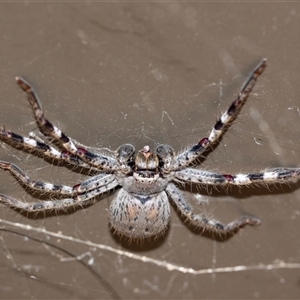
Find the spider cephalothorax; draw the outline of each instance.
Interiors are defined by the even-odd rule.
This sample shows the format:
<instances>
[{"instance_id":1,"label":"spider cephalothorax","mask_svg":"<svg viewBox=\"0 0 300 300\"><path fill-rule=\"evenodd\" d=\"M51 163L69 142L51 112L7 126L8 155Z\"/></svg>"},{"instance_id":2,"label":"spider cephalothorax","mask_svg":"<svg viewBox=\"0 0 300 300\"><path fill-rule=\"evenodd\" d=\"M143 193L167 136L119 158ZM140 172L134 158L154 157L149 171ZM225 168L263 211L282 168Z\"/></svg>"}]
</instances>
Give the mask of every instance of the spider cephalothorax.
<instances>
[{"instance_id":1,"label":"spider cephalothorax","mask_svg":"<svg viewBox=\"0 0 300 300\"><path fill-rule=\"evenodd\" d=\"M228 224L223 224L202 214L194 214L192 208L174 183L186 183L216 186L236 185L243 186L255 183L271 183L277 182L286 183L295 178L299 178L300 168L276 168L256 173L240 174L222 174L191 167L204 152L212 146L216 146L219 139L226 131L238 115L249 96L258 78L266 67L266 59L263 59L249 76L243 85L237 97L214 125L208 137L202 139L191 147L177 154L167 145L159 145L152 154L149 146L145 146L135 156L135 148L129 144L124 144L115 151L110 151L104 155L100 148L92 151L90 147L80 144L66 135L45 118L41 105L32 87L24 80L18 77L16 79L20 87L27 93L29 102L32 108L36 122L42 134L46 137L45 141L34 136L24 137L4 129L0 130L0 137L4 142L13 143L29 151L34 151L41 156L70 164L91 171L93 176L72 187L69 186L31 180L26 173L13 164L8 162L0 161L0 168L9 171L23 186L51 194L56 199L31 203L26 203L6 195L0 195L0 201L10 207L29 212L43 212L49 210L64 210L70 207L88 204L97 196L113 189L121 187L110 206L109 215L110 223L117 233L132 238L145 238L159 235L165 231L170 221L170 213L169 198L173 202L182 215L193 225L214 231L221 234L232 233L244 225L260 225L260 220L251 216L245 216L235 220Z\"/></svg>"}]
</instances>

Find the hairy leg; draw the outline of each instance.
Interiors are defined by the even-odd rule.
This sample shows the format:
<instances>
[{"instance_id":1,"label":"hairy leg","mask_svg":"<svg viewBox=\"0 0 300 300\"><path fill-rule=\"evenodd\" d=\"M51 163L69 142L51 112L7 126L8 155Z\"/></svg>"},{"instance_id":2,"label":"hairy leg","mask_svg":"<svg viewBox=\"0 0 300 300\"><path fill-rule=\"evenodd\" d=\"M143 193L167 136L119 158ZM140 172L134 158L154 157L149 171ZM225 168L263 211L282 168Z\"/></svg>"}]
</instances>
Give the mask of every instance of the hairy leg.
<instances>
[{"instance_id":1,"label":"hairy leg","mask_svg":"<svg viewBox=\"0 0 300 300\"><path fill-rule=\"evenodd\" d=\"M244 216L233 221L227 224L223 224L217 220L205 216L200 214L194 214L192 208L173 183L167 185L166 191L175 204L178 209L182 214L185 217L196 227L200 227L211 230L214 232L221 234L233 233L240 228L246 225L250 225L255 226L260 225L260 220L254 217L250 216Z\"/></svg>"},{"instance_id":2,"label":"hairy leg","mask_svg":"<svg viewBox=\"0 0 300 300\"><path fill-rule=\"evenodd\" d=\"M214 145L227 130L236 118L240 112L242 108L246 102L259 76L262 74L266 67L266 59L263 59L251 73L247 79L244 83L238 95L237 99L232 102L230 106L227 110L218 120L213 127L210 134L208 138L203 138L195 145L183 152L178 154L174 159L174 162L172 166L172 170L177 170L185 166L187 166L195 160L209 147Z\"/></svg>"}]
</instances>

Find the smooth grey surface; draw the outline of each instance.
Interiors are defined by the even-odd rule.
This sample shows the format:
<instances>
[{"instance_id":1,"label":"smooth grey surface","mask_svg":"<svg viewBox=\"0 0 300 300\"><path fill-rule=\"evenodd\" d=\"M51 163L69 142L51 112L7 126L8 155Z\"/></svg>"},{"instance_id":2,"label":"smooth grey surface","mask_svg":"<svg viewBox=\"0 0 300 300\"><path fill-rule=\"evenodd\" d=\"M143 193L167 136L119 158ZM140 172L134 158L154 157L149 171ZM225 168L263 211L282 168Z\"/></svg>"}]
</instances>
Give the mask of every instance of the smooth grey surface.
<instances>
[{"instance_id":1,"label":"smooth grey surface","mask_svg":"<svg viewBox=\"0 0 300 300\"><path fill-rule=\"evenodd\" d=\"M6 128L25 135L35 127L25 95L14 82L15 75L22 76L34 86L46 110L47 117L72 137L87 145L116 149L121 143L133 143L139 150L144 144L169 143L178 151L206 136L217 117L229 106L248 74L262 57L268 57L268 66L242 113L217 149L206 160L202 167L227 173L256 171L269 167L299 165L300 137L299 98L300 3L196 3L190 2L124 3L35 3L20 3L0 3L0 92L0 119ZM196 270L207 270L206 274L194 275L172 270L133 258L43 234L2 224L6 228L51 242L79 256L88 253L83 259L86 263L93 257L92 267L108 281L122 298L136 299L190 299L211 298L238 299L242 298L273 299L299 298L300 288L299 267L294 263L300 263L300 185L296 184L289 187L251 188L213 191L210 197L205 189L198 189L211 204L199 206L200 194L184 192L197 211L204 210L223 221L229 221L245 213L250 213L262 219L262 226L258 228L246 227L233 237L225 241L191 231L172 208L172 224L165 237L154 243L134 245L113 236L108 227L107 210L113 195L105 196L93 206L72 213L30 218L1 206L0 212L1 220L24 224L125 251L186 268ZM100 281L94 278L91 271L83 268L76 260L62 261L59 256L68 257L55 249L10 233L0 232L0 299L106 299L111 298ZM51 166L42 160L4 146L0 149L0 159L15 162L33 178L74 185L84 177L63 168ZM29 201L34 201L8 174L0 172L0 192ZM209 268L224 268L224 272L209 274ZM275 270L266 266L281 263L285 268ZM246 266L244 271L236 271L235 266ZM250 269L262 264L260 271Z\"/></svg>"}]
</instances>

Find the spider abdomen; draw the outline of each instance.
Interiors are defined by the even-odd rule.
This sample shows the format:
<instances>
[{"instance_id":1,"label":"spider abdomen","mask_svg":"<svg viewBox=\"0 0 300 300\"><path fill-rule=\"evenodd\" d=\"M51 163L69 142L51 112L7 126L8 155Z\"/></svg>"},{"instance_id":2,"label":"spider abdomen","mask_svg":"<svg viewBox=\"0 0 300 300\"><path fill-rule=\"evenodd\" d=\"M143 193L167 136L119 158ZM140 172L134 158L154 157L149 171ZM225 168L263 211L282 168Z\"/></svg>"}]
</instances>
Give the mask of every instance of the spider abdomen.
<instances>
[{"instance_id":1,"label":"spider abdomen","mask_svg":"<svg viewBox=\"0 0 300 300\"><path fill-rule=\"evenodd\" d=\"M109 217L111 226L116 230L116 232L127 237L141 239L160 235L167 229L170 218L170 208L167 194L163 191L155 194L147 195L137 195L129 193L123 189L121 189L118 194L113 200L110 207L110 215Z\"/></svg>"}]
</instances>

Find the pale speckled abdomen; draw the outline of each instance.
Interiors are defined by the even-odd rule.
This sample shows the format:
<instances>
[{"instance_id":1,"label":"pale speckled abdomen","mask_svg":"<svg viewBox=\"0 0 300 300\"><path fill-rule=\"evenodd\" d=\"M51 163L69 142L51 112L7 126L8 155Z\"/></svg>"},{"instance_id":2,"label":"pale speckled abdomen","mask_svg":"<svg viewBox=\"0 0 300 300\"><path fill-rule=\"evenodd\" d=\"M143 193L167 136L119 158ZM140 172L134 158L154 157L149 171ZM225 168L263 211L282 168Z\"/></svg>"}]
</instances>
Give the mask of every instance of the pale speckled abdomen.
<instances>
[{"instance_id":1,"label":"pale speckled abdomen","mask_svg":"<svg viewBox=\"0 0 300 300\"><path fill-rule=\"evenodd\" d=\"M110 211L109 218L111 226L120 234L122 234L130 238L142 239L163 234L168 226L170 218L170 208L167 195L164 191L150 195L137 195L129 193L122 188L118 193L117 197L114 198L110 206Z\"/></svg>"}]
</instances>

